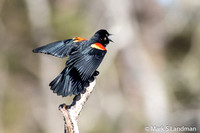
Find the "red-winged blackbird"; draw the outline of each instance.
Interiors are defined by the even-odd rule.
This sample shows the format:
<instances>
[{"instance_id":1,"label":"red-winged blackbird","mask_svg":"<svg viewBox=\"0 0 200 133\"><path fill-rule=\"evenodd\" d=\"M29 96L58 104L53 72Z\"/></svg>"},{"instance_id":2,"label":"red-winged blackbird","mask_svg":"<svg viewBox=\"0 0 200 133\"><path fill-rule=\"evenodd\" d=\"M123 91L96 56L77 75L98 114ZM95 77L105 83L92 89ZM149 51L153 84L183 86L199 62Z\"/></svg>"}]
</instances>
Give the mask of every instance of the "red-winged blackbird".
<instances>
[{"instance_id":1,"label":"red-winged blackbird","mask_svg":"<svg viewBox=\"0 0 200 133\"><path fill-rule=\"evenodd\" d=\"M48 85L51 86L51 90L58 95L62 95L63 97L67 96L71 96L72 94L77 95L78 95L85 92L85 88L89 86L89 81L94 80L94 76L98 76L98 71L96 71L96 70L102 61L107 51L105 47L109 44L110 40L111 42L113 41L107 37L112 34L110 34L105 30L102 29L98 31L88 40L84 39L85 38L76 37L72 39L64 40L51 43L33 50L34 53L43 53L52 55L61 58L68 57L67 61L66 62L66 66L62 72Z\"/></svg>"}]
</instances>

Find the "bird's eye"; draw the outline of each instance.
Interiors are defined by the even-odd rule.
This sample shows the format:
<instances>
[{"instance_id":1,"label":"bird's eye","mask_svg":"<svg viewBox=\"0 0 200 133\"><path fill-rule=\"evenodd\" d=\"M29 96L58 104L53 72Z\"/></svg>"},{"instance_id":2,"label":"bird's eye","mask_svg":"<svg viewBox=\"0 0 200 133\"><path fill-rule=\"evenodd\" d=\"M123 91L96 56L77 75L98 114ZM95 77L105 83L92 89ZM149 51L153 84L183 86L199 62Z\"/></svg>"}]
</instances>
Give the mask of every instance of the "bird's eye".
<instances>
[{"instance_id":1,"label":"bird's eye","mask_svg":"<svg viewBox=\"0 0 200 133\"><path fill-rule=\"evenodd\" d=\"M104 37L103 40L106 41L107 39L107 37Z\"/></svg>"}]
</instances>

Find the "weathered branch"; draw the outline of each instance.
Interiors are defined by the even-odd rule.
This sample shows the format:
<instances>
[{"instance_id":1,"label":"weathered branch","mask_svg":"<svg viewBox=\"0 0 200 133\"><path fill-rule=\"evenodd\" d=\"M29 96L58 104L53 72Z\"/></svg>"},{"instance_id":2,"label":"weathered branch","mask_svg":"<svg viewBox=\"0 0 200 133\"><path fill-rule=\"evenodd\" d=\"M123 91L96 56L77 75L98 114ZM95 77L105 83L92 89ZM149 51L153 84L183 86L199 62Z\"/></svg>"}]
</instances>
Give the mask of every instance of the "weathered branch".
<instances>
[{"instance_id":1,"label":"weathered branch","mask_svg":"<svg viewBox=\"0 0 200 133\"><path fill-rule=\"evenodd\" d=\"M94 81L90 83L89 87L86 88L86 92L83 94L82 94L75 96L71 105L61 104L59 107L59 109L63 114L65 125L64 123L65 133L79 133L78 124L77 125L78 119L78 117L84 105L88 99L96 83L96 80L94 80Z\"/></svg>"}]
</instances>

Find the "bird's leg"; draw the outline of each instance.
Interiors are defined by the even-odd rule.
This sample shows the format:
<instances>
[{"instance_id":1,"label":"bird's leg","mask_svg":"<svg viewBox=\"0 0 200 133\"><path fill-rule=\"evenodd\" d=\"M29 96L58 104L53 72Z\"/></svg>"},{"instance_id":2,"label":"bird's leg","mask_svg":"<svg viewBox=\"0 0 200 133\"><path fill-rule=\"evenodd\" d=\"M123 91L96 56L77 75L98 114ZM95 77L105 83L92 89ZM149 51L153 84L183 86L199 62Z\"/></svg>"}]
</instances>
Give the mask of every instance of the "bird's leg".
<instances>
[{"instance_id":1,"label":"bird's leg","mask_svg":"<svg viewBox=\"0 0 200 133\"><path fill-rule=\"evenodd\" d=\"M95 77L99 75L99 71L95 71L92 76L88 79L89 83L93 82L95 79Z\"/></svg>"},{"instance_id":2,"label":"bird's leg","mask_svg":"<svg viewBox=\"0 0 200 133\"><path fill-rule=\"evenodd\" d=\"M75 102L78 101L81 99L81 94L76 95L73 99L73 101L71 105L69 106L73 106L77 103Z\"/></svg>"},{"instance_id":3,"label":"bird's leg","mask_svg":"<svg viewBox=\"0 0 200 133\"><path fill-rule=\"evenodd\" d=\"M99 75L99 71L96 70L93 75L94 76L98 76Z\"/></svg>"}]
</instances>

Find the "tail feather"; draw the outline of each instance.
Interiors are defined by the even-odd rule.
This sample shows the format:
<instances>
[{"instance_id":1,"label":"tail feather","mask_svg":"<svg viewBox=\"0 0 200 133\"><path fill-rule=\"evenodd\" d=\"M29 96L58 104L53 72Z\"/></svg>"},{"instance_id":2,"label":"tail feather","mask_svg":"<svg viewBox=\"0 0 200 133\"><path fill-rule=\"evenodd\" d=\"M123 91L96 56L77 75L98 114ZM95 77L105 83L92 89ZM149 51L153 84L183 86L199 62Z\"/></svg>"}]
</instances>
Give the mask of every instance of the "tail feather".
<instances>
[{"instance_id":1,"label":"tail feather","mask_svg":"<svg viewBox=\"0 0 200 133\"><path fill-rule=\"evenodd\" d=\"M62 75L63 74L60 74L48 85L51 86L51 91L52 89L54 93L57 93L58 91L58 87L57 87L59 82L61 81Z\"/></svg>"},{"instance_id":2,"label":"tail feather","mask_svg":"<svg viewBox=\"0 0 200 133\"><path fill-rule=\"evenodd\" d=\"M73 90L73 94L75 95L78 95L80 93L84 90L83 81L79 80L75 80L73 84L73 88L72 86Z\"/></svg>"},{"instance_id":3,"label":"tail feather","mask_svg":"<svg viewBox=\"0 0 200 133\"><path fill-rule=\"evenodd\" d=\"M68 89L70 88L69 85L70 80L69 79L69 75L66 73L68 73L68 69L66 67L53 81L48 85L51 86L51 91L52 89L54 93L57 93L57 95L62 95L64 97L72 94L71 93L70 91L72 90Z\"/></svg>"},{"instance_id":4,"label":"tail feather","mask_svg":"<svg viewBox=\"0 0 200 133\"><path fill-rule=\"evenodd\" d=\"M62 95L63 97L67 96L71 96L72 94L77 95L84 91L85 89L84 85L87 84L89 84L88 81L85 82L81 80L81 79L77 71L78 70L72 69L70 69L66 67L50 84L49 85L55 94L56 93L58 95Z\"/></svg>"}]
</instances>

